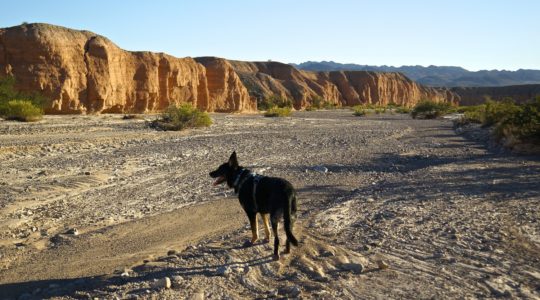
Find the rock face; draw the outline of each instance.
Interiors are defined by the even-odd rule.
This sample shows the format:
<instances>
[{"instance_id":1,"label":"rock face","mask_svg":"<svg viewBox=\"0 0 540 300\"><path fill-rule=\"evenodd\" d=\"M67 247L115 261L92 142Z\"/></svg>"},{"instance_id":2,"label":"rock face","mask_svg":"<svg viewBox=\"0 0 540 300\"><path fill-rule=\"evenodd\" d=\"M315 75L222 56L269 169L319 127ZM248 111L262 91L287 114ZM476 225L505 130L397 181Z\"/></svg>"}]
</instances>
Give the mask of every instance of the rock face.
<instances>
[{"instance_id":1,"label":"rock face","mask_svg":"<svg viewBox=\"0 0 540 300\"><path fill-rule=\"evenodd\" d=\"M237 85L232 88L227 87L227 101L217 101L209 96L219 95L222 90L214 90L208 85L206 68L191 58L176 58L162 53L132 52L122 50L106 38L87 31L80 31L44 24L30 24L0 30L0 70L6 75L15 75L19 90L40 91L52 102L45 108L48 113L128 112L153 112L162 110L172 104L190 103L204 110L242 111L254 109L246 90Z\"/></svg>"},{"instance_id":2,"label":"rock face","mask_svg":"<svg viewBox=\"0 0 540 300\"><path fill-rule=\"evenodd\" d=\"M307 107L317 98L333 104L349 106L365 103L384 105L391 103L406 105L413 105L422 100L427 100L457 102L457 99L453 93L446 89L438 89L421 86L399 73L381 73L365 71L345 71L317 72L301 71L290 65L276 62L249 62L231 61L232 65L237 72L252 96L262 99L275 94L294 100L294 105L297 109Z\"/></svg>"},{"instance_id":3,"label":"rock face","mask_svg":"<svg viewBox=\"0 0 540 300\"><path fill-rule=\"evenodd\" d=\"M452 88L451 91L458 95L460 99L459 102L462 105L476 105L484 103L487 99L491 99L499 101L505 98L513 98L516 102L521 103L525 102L534 98L540 96L540 84L532 84L530 85L520 85L497 87L466 87Z\"/></svg>"},{"instance_id":4,"label":"rock face","mask_svg":"<svg viewBox=\"0 0 540 300\"><path fill-rule=\"evenodd\" d=\"M45 109L47 113L140 113L161 111L172 104L189 103L206 111L240 112L257 110L257 100L276 95L292 99L296 109L301 109L311 105L314 100L323 101L339 106L352 105L361 103L386 104L392 102L411 106L423 99L454 102L456 98L452 92L423 87L399 73L382 73L358 71L312 72L299 70L289 65L276 62L240 62L211 57L191 58L178 58L162 53L124 51L106 38L87 31L80 31L47 24L26 24L0 30L0 76L15 76L18 90L39 91L50 100Z\"/></svg>"}]
</instances>

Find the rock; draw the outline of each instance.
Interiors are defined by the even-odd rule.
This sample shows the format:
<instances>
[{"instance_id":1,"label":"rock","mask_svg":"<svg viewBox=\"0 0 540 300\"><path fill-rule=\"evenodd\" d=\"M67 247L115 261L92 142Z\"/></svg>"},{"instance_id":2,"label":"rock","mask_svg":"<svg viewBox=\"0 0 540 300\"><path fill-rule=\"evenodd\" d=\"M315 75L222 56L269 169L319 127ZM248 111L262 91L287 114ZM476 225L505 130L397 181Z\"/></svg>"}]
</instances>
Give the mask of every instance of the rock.
<instances>
[{"instance_id":1,"label":"rock","mask_svg":"<svg viewBox=\"0 0 540 300\"><path fill-rule=\"evenodd\" d=\"M91 172L87 171L85 171L84 174L85 175L89 176L90 174L91 176Z\"/></svg>"},{"instance_id":2,"label":"rock","mask_svg":"<svg viewBox=\"0 0 540 300\"><path fill-rule=\"evenodd\" d=\"M230 267L226 266L220 266L216 271L216 275L221 276L225 276L229 275L232 271Z\"/></svg>"},{"instance_id":3,"label":"rock","mask_svg":"<svg viewBox=\"0 0 540 300\"><path fill-rule=\"evenodd\" d=\"M194 294L188 299L193 300L204 300L205 298L204 292L199 292Z\"/></svg>"},{"instance_id":4,"label":"rock","mask_svg":"<svg viewBox=\"0 0 540 300\"><path fill-rule=\"evenodd\" d=\"M328 168L327 168L323 166L316 166L312 168L312 170L317 172L324 173L328 173Z\"/></svg>"},{"instance_id":5,"label":"rock","mask_svg":"<svg viewBox=\"0 0 540 300\"><path fill-rule=\"evenodd\" d=\"M165 277L157 280L152 283L151 286L154 289L170 289L172 284L171 285L171 280L169 277Z\"/></svg>"},{"instance_id":6,"label":"rock","mask_svg":"<svg viewBox=\"0 0 540 300\"><path fill-rule=\"evenodd\" d=\"M167 254L168 256L175 255L177 253L176 250L168 250Z\"/></svg>"},{"instance_id":7,"label":"rock","mask_svg":"<svg viewBox=\"0 0 540 300\"><path fill-rule=\"evenodd\" d=\"M75 228L72 228L68 229L65 233L65 234L74 235L78 235L79 233L77 229Z\"/></svg>"},{"instance_id":8,"label":"rock","mask_svg":"<svg viewBox=\"0 0 540 300\"><path fill-rule=\"evenodd\" d=\"M298 297L301 293L302 292L299 286L293 285L295 286L290 286L278 289L278 295L281 295L289 297Z\"/></svg>"},{"instance_id":9,"label":"rock","mask_svg":"<svg viewBox=\"0 0 540 300\"><path fill-rule=\"evenodd\" d=\"M341 265L341 269L353 272L357 274L363 273L361 272L366 268L360 263L346 263Z\"/></svg>"}]
</instances>

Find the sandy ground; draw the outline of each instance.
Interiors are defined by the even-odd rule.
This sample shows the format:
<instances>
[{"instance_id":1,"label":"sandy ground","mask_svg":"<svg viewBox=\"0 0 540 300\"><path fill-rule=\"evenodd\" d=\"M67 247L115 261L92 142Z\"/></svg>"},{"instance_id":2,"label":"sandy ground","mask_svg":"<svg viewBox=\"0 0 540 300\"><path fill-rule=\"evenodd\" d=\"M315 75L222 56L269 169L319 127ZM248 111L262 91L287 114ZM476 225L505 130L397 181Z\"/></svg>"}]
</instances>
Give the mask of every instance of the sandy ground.
<instances>
[{"instance_id":1,"label":"sandy ground","mask_svg":"<svg viewBox=\"0 0 540 300\"><path fill-rule=\"evenodd\" d=\"M386 114L359 119L347 111L296 112L291 118L265 118L259 115L214 114L212 127L181 132L160 132L149 129L144 120L122 120L120 115L84 116L47 116L43 122L26 124L0 120L0 298L12 299L103 299L166 299L311 298L330 299L429 298L540 297L540 157L514 155L488 147L482 130L456 134L449 120L412 120L406 116ZM223 186L214 187L207 173L227 158L236 149L241 164L263 174L284 177L294 184L299 194L298 222L295 230L302 244L278 262L271 261L272 247L261 242L250 248L242 245L251 237L247 221L234 194Z\"/></svg>"}]
</instances>

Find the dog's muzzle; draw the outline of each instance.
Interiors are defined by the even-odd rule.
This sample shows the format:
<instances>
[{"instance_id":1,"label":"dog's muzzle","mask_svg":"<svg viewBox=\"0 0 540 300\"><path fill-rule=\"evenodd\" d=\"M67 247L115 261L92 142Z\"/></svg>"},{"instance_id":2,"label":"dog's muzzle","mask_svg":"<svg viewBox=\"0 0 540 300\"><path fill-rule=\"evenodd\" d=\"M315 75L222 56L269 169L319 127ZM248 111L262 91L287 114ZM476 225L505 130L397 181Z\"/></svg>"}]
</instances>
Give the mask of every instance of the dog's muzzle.
<instances>
[{"instance_id":1,"label":"dog's muzzle","mask_svg":"<svg viewBox=\"0 0 540 300\"><path fill-rule=\"evenodd\" d=\"M226 180L226 177L224 176L219 176L215 181L213 184L215 186L216 186L222 183Z\"/></svg>"}]
</instances>

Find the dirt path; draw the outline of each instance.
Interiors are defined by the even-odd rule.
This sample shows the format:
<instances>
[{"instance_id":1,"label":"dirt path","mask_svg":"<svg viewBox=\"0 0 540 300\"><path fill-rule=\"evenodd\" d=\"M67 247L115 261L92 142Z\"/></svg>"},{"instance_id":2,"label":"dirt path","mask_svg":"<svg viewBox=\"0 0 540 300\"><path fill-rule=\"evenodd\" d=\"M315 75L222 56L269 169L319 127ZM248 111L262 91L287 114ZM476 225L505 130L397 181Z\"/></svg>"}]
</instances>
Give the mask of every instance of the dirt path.
<instances>
[{"instance_id":1,"label":"dirt path","mask_svg":"<svg viewBox=\"0 0 540 300\"><path fill-rule=\"evenodd\" d=\"M487 149L481 135L469 137L457 135L448 120L418 121L404 116L387 114L365 118L353 117L349 111L297 112L292 118L275 119L252 115L213 115L215 124L209 128L179 133L157 132L149 129L139 120L122 121L119 116L51 117L38 124L0 123L0 196L0 295L66 299L92 297L139 299L153 298L168 299L199 297L212 299L298 297L329 299L512 297L537 298L540 292L540 211L540 161L538 157L515 156ZM257 172L289 179L298 188L300 205L298 231L302 245L280 262L270 261L271 246L262 244L249 248L241 247L249 235L241 209L231 192L221 187L212 187L207 172L226 159L232 150L237 150L241 163ZM172 289L165 289L161 283L167 276L172 282ZM73 227L81 234L75 236L64 233Z\"/></svg>"}]
</instances>

